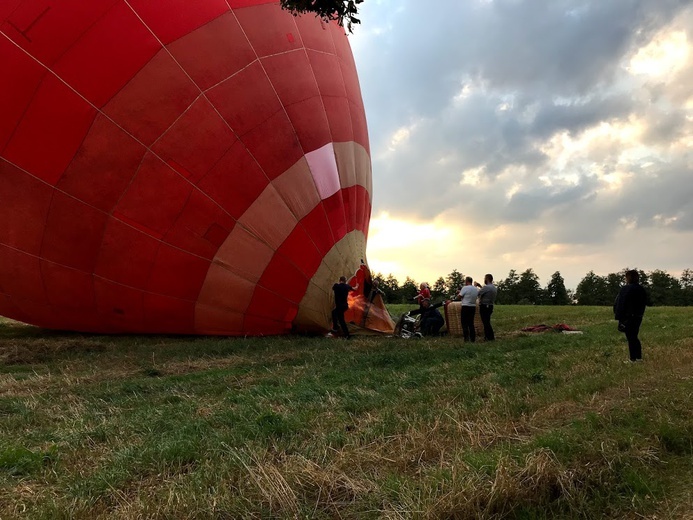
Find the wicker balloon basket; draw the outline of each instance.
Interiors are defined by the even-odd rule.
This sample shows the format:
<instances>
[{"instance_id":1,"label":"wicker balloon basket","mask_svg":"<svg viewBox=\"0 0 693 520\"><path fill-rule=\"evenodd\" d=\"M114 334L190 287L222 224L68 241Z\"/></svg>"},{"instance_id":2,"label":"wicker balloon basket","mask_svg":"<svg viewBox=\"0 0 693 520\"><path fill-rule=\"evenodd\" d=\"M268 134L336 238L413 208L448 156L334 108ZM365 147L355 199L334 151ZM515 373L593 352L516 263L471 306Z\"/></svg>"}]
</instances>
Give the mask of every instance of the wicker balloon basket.
<instances>
[{"instance_id":1,"label":"wicker balloon basket","mask_svg":"<svg viewBox=\"0 0 693 520\"><path fill-rule=\"evenodd\" d=\"M448 333L451 336L462 337L463 335L461 323L461 302L456 301L445 304L444 309L445 319L447 327ZM484 341L484 330L480 315L478 302L477 305L474 320L474 325L476 333L476 341Z\"/></svg>"}]
</instances>

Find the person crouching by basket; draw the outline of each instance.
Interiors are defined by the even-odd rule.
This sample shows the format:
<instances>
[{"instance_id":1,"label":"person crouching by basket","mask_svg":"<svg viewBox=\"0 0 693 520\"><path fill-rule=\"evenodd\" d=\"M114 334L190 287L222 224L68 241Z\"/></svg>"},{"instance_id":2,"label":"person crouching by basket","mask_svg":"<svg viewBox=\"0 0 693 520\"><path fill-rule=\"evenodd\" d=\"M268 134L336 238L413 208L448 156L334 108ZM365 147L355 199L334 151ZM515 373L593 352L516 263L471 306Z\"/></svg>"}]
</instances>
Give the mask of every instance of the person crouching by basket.
<instances>
[{"instance_id":1,"label":"person crouching by basket","mask_svg":"<svg viewBox=\"0 0 693 520\"><path fill-rule=\"evenodd\" d=\"M441 302L432 305L430 299L426 298L422 300L420 309L408 312L410 316L421 314L420 331L423 336L437 336L444 324L444 320L438 309L445 303Z\"/></svg>"},{"instance_id":2,"label":"person crouching by basket","mask_svg":"<svg viewBox=\"0 0 693 520\"><path fill-rule=\"evenodd\" d=\"M475 342L476 336L474 323L474 319L476 311L476 300L478 296L478 289L472 285L474 280L470 277L465 277L465 284L460 291L458 296L461 300L461 323L465 343L466 341Z\"/></svg>"}]
</instances>

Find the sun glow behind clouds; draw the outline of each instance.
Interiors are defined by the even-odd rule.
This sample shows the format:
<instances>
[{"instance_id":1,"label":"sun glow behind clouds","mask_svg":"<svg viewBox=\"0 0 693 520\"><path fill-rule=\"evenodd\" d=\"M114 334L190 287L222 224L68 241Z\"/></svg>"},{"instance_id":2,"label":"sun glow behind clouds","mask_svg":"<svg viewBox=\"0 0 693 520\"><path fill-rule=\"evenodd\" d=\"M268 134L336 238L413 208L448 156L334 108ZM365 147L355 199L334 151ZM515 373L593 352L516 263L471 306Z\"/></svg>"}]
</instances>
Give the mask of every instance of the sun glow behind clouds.
<instances>
[{"instance_id":1,"label":"sun glow behind clouds","mask_svg":"<svg viewBox=\"0 0 693 520\"><path fill-rule=\"evenodd\" d=\"M682 31L675 31L661 34L644 47L640 48L631 60L627 68L633 75L646 75L656 77L674 74L686 66L689 53L689 46L686 33Z\"/></svg>"},{"instance_id":2,"label":"sun glow behind clouds","mask_svg":"<svg viewBox=\"0 0 693 520\"><path fill-rule=\"evenodd\" d=\"M451 252L459 242L456 238L459 231L456 227L450 227L437 220L423 222L393 218L386 211L371 219L370 224L368 247L369 262L373 271L394 274L401 282L408 275L422 273L424 253L434 251L437 256L444 256Z\"/></svg>"},{"instance_id":3,"label":"sun glow behind clouds","mask_svg":"<svg viewBox=\"0 0 693 520\"><path fill-rule=\"evenodd\" d=\"M624 121L601 122L578 135L562 132L555 135L540 148L550 159L551 169L538 178L544 186L565 185L577 186L581 181L582 174L599 179L603 184L603 189L616 190L622 186L623 179L630 176L634 168L642 170L643 162L658 156L657 151L643 144L642 139L647 126L642 121L634 117ZM580 165L581 175L576 173L575 165Z\"/></svg>"}]
</instances>

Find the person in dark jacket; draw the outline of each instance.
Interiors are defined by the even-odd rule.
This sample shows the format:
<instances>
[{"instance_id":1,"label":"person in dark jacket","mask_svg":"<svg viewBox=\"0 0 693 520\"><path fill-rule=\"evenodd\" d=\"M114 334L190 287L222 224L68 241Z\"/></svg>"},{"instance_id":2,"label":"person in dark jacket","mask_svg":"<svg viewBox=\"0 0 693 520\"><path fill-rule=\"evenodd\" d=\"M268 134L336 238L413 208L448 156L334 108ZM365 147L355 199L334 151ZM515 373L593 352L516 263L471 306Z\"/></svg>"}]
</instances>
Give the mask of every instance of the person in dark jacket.
<instances>
[{"instance_id":1,"label":"person in dark jacket","mask_svg":"<svg viewBox=\"0 0 693 520\"><path fill-rule=\"evenodd\" d=\"M444 323L444 319L437 309L444 304L441 302L432 305L429 298L424 298L421 302L421 306L419 309L409 312L410 316L421 314L420 329L423 336L437 336Z\"/></svg>"},{"instance_id":2,"label":"person in dark jacket","mask_svg":"<svg viewBox=\"0 0 693 520\"><path fill-rule=\"evenodd\" d=\"M348 339L350 336L349 331L344 316L345 313L348 309L348 296L350 292L358 289L359 284L357 284L353 287L346 283L346 277L342 276L339 280L339 283L335 283L332 288L334 294L335 304L335 308L332 312L333 327L331 331L333 333L337 333L340 326L344 337Z\"/></svg>"},{"instance_id":3,"label":"person in dark jacket","mask_svg":"<svg viewBox=\"0 0 693 520\"><path fill-rule=\"evenodd\" d=\"M631 362L642 361L642 350L641 343L638 336L648 299L646 291L639 283L639 274L637 270L630 270L625 273L626 284L620 291L614 304L614 311L615 319L619 321L619 329L624 332L628 341L630 360Z\"/></svg>"},{"instance_id":4,"label":"person in dark jacket","mask_svg":"<svg viewBox=\"0 0 693 520\"><path fill-rule=\"evenodd\" d=\"M491 316L493 312L495 300L497 296L497 289L493 282L493 278L492 274L486 274L484 278L484 287L477 283L475 285L479 290L479 311L484 330L485 339L488 341L495 341L495 335L491 323Z\"/></svg>"}]
</instances>

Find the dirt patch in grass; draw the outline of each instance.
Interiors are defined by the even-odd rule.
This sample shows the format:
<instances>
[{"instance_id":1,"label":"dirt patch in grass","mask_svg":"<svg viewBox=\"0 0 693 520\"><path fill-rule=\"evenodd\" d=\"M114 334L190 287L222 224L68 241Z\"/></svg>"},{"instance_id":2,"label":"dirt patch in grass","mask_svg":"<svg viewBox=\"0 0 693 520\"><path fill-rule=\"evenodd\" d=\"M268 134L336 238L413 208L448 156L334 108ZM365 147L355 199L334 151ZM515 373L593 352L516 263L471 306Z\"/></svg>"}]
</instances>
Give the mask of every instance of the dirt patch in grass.
<instances>
[{"instance_id":1,"label":"dirt patch in grass","mask_svg":"<svg viewBox=\"0 0 693 520\"><path fill-rule=\"evenodd\" d=\"M156 363L153 365L160 369L163 375L181 375L212 370L221 370L244 365L253 364L254 360L242 356L232 355L225 357L216 357L188 359L181 361L169 361L160 364Z\"/></svg>"},{"instance_id":2,"label":"dirt patch in grass","mask_svg":"<svg viewBox=\"0 0 693 520\"><path fill-rule=\"evenodd\" d=\"M62 357L66 355L75 355L96 352L105 352L110 347L102 342L80 337L72 337L52 338L34 339L10 339L0 343L0 362L8 365L33 364L46 363L52 361L57 357Z\"/></svg>"}]
</instances>

